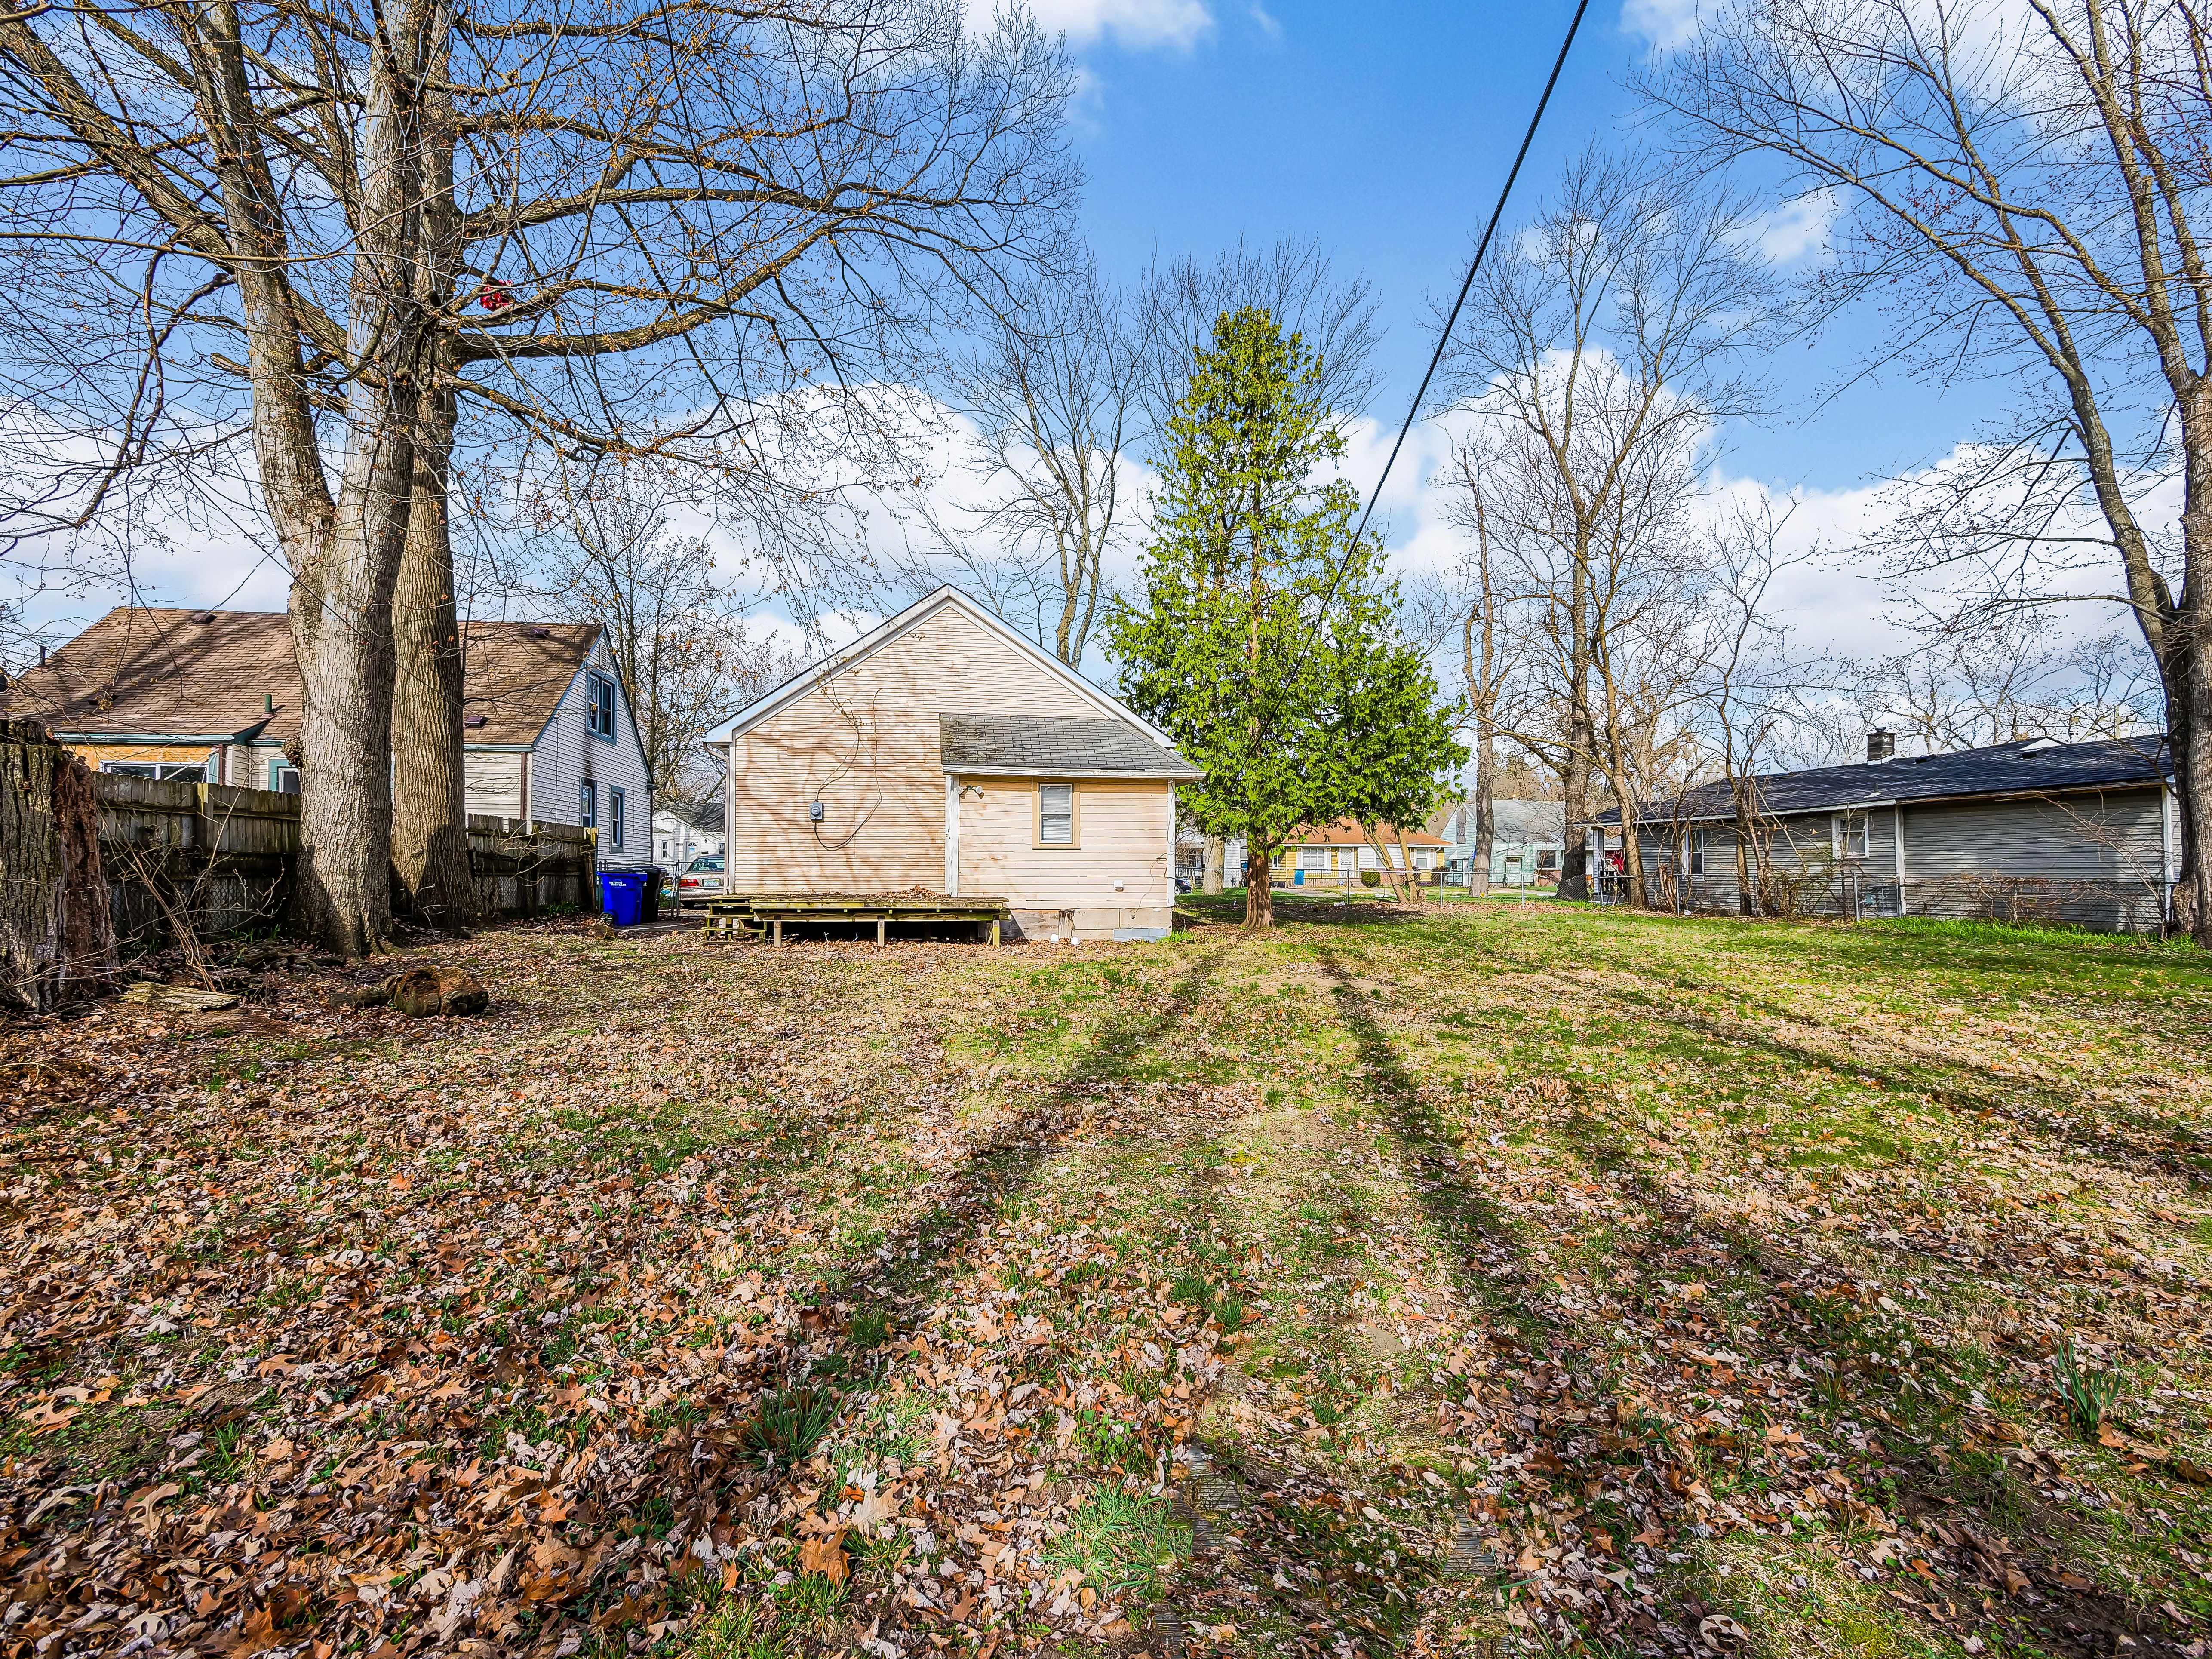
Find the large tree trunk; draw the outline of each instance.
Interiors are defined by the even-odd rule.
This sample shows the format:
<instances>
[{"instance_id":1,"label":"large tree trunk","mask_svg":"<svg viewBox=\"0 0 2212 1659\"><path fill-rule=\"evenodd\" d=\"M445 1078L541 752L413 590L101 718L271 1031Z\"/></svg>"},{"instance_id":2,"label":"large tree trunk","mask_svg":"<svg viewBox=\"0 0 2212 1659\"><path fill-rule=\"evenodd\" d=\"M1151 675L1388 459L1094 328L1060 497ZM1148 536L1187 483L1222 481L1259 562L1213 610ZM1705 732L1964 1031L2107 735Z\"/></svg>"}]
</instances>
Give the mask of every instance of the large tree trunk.
<instances>
[{"instance_id":1,"label":"large tree trunk","mask_svg":"<svg viewBox=\"0 0 2212 1659\"><path fill-rule=\"evenodd\" d=\"M1243 926L1246 932L1255 932L1273 927L1273 922L1270 849L1262 848L1248 837L1246 860L1247 907Z\"/></svg>"},{"instance_id":2,"label":"large tree trunk","mask_svg":"<svg viewBox=\"0 0 2212 1659\"><path fill-rule=\"evenodd\" d=\"M413 918L441 928L465 927L477 918L478 908L466 844L465 753L462 720L464 655L458 615L449 513L449 472L457 409L447 362L434 357L434 374L426 379L413 467L406 538L394 599L395 683L392 707L393 820L391 854L398 902ZM423 215L424 258L417 270L417 299L434 312L453 289L458 219L453 185L454 131L451 94L432 89L421 100L424 166L429 196ZM449 78L450 36L442 32L428 46L432 88Z\"/></svg>"},{"instance_id":3,"label":"large tree trunk","mask_svg":"<svg viewBox=\"0 0 2212 1659\"><path fill-rule=\"evenodd\" d=\"M1646 908L1639 824L1632 819L1632 813L1624 796L1622 813L1622 843L1624 884L1623 902L1630 908Z\"/></svg>"},{"instance_id":4,"label":"large tree trunk","mask_svg":"<svg viewBox=\"0 0 2212 1659\"><path fill-rule=\"evenodd\" d=\"M1591 896L1587 839L1582 826L1589 816L1589 772L1585 744L1571 734L1571 748L1565 765L1559 769L1565 827L1557 896L1561 899L1585 901Z\"/></svg>"},{"instance_id":5,"label":"large tree trunk","mask_svg":"<svg viewBox=\"0 0 2212 1659\"><path fill-rule=\"evenodd\" d=\"M42 1012L71 999L95 994L108 984L118 968L107 886L100 857L93 776L76 755L52 739L40 721L26 719L0 721L0 1005Z\"/></svg>"},{"instance_id":6,"label":"large tree trunk","mask_svg":"<svg viewBox=\"0 0 2212 1659\"><path fill-rule=\"evenodd\" d=\"M406 540L394 598L395 680L392 704L393 800L391 855L398 902L413 919L442 928L465 927L476 921L478 910L466 842L462 700L464 662L455 597L446 472L454 410L451 393L439 393L424 442L417 446Z\"/></svg>"},{"instance_id":7,"label":"large tree trunk","mask_svg":"<svg viewBox=\"0 0 2212 1659\"><path fill-rule=\"evenodd\" d=\"M2180 697L2168 686L2168 721L2179 821L2179 865L2173 895L2174 925L2191 935L2201 947L2212 948L2212 811L2207 811L2206 790L2212 786L2212 654L2192 638L2189 625L2195 618L2184 616L2180 628L2172 630L2183 633ZM2185 588L2184 606L2191 597Z\"/></svg>"},{"instance_id":8,"label":"large tree trunk","mask_svg":"<svg viewBox=\"0 0 2212 1659\"><path fill-rule=\"evenodd\" d=\"M242 253L234 274L245 325L255 448L264 501L294 579L288 611L304 694L300 738L302 848L296 866L295 924L332 950L353 957L383 949L390 929L392 602L403 549L428 328L417 287L421 281L423 172L414 96L422 77L425 38L442 36L450 16L398 8L362 94L356 243L350 255L343 442L339 487L333 499L313 416L279 191L265 158L250 94L246 49L234 10L222 6L193 9L187 44L201 67L204 118L216 145L225 214Z\"/></svg>"},{"instance_id":9,"label":"large tree trunk","mask_svg":"<svg viewBox=\"0 0 2212 1659\"><path fill-rule=\"evenodd\" d=\"M1736 804L1735 854L1739 887L1739 914L1747 916L1760 914L1762 908L1755 888L1755 875L1752 847L1753 826L1751 817L1740 797ZM1902 915L1903 895L1900 890L1899 902Z\"/></svg>"},{"instance_id":10,"label":"large tree trunk","mask_svg":"<svg viewBox=\"0 0 2212 1659\"><path fill-rule=\"evenodd\" d=\"M1493 760L1495 754L1494 741L1486 738L1478 759L1474 805L1474 851L1470 864L1468 886L1470 894L1478 896L1487 896L1495 835Z\"/></svg>"}]
</instances>

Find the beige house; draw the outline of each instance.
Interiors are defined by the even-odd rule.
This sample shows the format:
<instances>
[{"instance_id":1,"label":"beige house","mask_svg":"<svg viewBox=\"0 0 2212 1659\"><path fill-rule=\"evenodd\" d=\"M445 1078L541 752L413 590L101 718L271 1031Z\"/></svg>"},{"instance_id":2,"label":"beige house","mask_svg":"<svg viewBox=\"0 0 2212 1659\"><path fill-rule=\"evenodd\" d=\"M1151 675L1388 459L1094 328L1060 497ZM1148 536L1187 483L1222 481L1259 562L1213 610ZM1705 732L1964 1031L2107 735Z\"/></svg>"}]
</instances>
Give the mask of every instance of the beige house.
<instances>
[{"instance_id":1,"label":"beige house","mask_svg":"<svg viewBox=\"0 0 2212 1659\"><path fill-rule=\"evenodd\" d=\"M817 893L882 895L920 891L954 897L1004 899L1015 937L1136 939L1163 938L1171 928L1176 781L1199 777L1162 732L954 590L944 587L739 712L727 737L726 890L730 895Z\"/></svg>"}]
</instances>

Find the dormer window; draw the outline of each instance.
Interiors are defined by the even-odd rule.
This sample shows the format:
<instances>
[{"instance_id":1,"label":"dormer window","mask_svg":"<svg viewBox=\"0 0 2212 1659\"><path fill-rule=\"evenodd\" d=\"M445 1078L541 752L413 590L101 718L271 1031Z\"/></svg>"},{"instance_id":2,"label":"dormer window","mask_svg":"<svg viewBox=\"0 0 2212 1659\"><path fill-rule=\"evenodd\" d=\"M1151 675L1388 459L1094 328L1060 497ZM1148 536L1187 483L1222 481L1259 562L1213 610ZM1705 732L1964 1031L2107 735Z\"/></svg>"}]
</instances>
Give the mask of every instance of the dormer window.
<instances>
[{"instance_id":1,"label":"dormer window","mask_svg":"<svg viewBox=\"0 0 2212 1659\"><path fill-rule=\"evenodd\" d=\"M617 734L617 701L615 682L606 676L593 672L586 676L587 731L609 743L614 741Z\"/></svg>"}]
</instances>

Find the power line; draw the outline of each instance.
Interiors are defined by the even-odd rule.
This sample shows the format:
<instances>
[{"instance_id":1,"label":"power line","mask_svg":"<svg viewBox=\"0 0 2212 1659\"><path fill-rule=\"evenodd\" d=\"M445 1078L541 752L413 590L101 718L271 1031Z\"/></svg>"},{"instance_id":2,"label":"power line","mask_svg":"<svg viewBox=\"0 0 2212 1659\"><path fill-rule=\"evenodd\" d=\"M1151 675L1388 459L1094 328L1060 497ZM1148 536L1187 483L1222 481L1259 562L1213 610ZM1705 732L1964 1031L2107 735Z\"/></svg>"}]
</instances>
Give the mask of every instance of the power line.
<instances>
[{"instance_id":1,"label":"power line","mask_svg":"<svg viewBox=\"0 0 2212 1659\"><path fill-rule=\"evenodd\" d=\"M1516 180L1533 143L1590 0L1580 0L1465 277L1440 334L1434 351L1382 470L1349 544L1345 559L1339 563L1316 617L1324 614L1353 550L1358 546L1402 446L1419 415L1425 395L1501 219Z\"/></svg>"}]
</instances>

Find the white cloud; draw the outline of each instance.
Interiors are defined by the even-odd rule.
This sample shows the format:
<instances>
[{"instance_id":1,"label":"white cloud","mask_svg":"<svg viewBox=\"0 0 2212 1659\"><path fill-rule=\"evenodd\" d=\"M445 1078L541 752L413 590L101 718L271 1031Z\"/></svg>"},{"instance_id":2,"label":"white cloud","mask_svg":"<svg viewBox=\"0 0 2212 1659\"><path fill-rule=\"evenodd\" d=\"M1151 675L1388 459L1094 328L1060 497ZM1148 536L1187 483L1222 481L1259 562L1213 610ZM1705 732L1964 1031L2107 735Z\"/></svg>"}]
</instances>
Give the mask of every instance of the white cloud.
<instances>
[{"instance_id":1,"label":"white cloud","mask_svg":"<svg viewBox=\"0 0 2212 1659\"><path fill-rule=\"evenodd\" d=\"M1833 191L1817 191L1784 203L1754 217L1746 228L1747 238L1761 257L1774 265L1788 264L1808 255L1817 258L1827 252L1832 228L1842 210L1842 201Z\"/></svg>"},{"instance_id":2,"label":"white cloud","mask_svg":"<svg viewBox=\"0 0 2212 1659\"><path fill-rule=\"evenodd\" d=\"M1645 39L1657 52L1671 51L1685 44L1695 34L1704 0L1625 0L1621 14L1622 32Z\"/></svg>"},{"instance_id":3,"label":"white cloud","mask_svg":"<svg viewBox=\"0 0 2212 1659\"><path fill-rule=\"evenodd\" d=\"M1284 33L1280 21L1255 0L1248 8L1253 21L1271 40L1280 41Z\"/></svg>"},{"instance_id":4,"label":"white cloud","mask_svg":"<svg viewBox=\"0 0 2212 1659\"><path fill-rule=\"evenodd\" d=\"M1073 45L1087 45L1109 33L1121 46L1133 49L1160 46L1187 50L1213 27L1213 17L1204 0L1025 0L1030 10L1046 27L1063 31Z\"/></svg>"}]
</instances>

